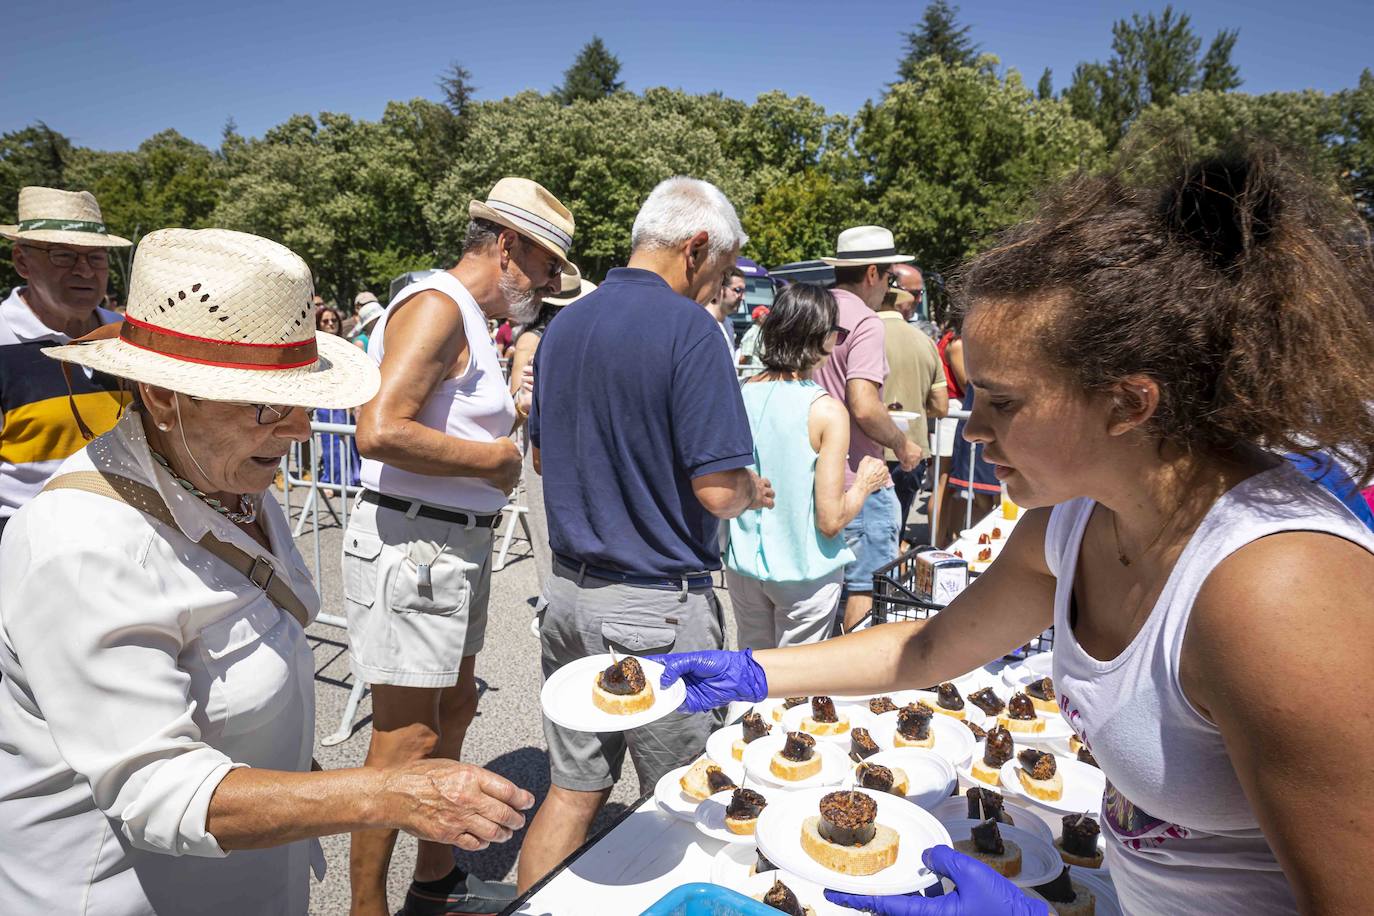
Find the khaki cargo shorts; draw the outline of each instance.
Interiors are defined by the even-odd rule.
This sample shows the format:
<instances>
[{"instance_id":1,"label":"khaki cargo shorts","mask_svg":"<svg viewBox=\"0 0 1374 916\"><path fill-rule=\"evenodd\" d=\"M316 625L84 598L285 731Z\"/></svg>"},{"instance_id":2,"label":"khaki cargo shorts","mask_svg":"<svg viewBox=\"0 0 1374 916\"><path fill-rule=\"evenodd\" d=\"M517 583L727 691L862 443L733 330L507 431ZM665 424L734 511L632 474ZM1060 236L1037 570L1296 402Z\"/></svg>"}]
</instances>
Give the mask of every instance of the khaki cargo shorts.
<instances>
[{"instance_id":1,"label":"khaki cargo shorts","mask_svg":"<svg viewBox=\"0 0 1374 916\"><path fill-rule=\"evenodd\" d=\"M351 669L355 677L367 683L437 689L456 685L462 658L479 653L484 643L489 599L493 537L492 528L472 527L420 517L408 519L405 513L357 500L344 535L343 577ZM429 586L424 585L420 567L429 566Z\"/></svg>"}]
</instances>

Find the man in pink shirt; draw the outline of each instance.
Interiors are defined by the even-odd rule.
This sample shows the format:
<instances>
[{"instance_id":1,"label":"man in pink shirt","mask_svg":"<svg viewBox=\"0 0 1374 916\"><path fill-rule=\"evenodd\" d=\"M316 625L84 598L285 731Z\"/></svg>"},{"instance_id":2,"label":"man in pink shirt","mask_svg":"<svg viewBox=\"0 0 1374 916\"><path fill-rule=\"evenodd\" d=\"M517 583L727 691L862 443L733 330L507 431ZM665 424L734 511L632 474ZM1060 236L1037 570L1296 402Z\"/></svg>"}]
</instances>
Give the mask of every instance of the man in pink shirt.
<instances>
[{"instance_id":1,"label":"man in pink shirt","mask_svg":"<svg viewBox=\"0 0 1374 916\"><path fill-rule=\"evenodd\" d=\"M859 464L866 455L883 460L884 447L891 448L902 469L909 472L923 458L922 452L889 417L880 392L888 372L882 320L876 314L887 291L892 265L912 261L914 257L897 253L891 231L874 225L848 228L839 235L835 257L821 259L835 268L838 340L827 361L816 370L814 378L831 395L845 404L852 420L846 486L852 483ZM901 522L899 503L891 483L868 497L860 514L845 528L845 538L857 558L845 567L844 629L852 629L872 608L873 572L898 557Z\"/></svg>"}]
</instances>

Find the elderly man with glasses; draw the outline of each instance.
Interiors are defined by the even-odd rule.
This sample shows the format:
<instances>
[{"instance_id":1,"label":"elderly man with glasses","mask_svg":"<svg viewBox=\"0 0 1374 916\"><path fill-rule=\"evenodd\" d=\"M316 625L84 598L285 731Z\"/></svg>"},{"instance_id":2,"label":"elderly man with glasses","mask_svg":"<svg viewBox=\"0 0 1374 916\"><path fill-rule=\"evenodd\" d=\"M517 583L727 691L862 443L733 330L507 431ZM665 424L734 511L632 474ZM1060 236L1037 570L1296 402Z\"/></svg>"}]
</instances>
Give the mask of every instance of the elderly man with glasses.
<instances>
[{"instance_id":1,"label":"elderly man with glasses","mask_svg":"<svg viewBox=\"0 0 1374 916\"><path fill-rule=\"evenodd\" d=\"M108 233L95 198L87 192L73 192L34 186L20 189L17 224L0 226L0 236L13 240L12 257L15 270L25 282L0 303L0 532L20 507L34 497L62 461L83 447L87 439L112 429L128 399L114 378L98 372L70 371L68 383L60 366L41 354L41 348L66 343L121 317L100 306L107 295L110 249L130 246L130 241Z\"/></svg>"}]
</instances>

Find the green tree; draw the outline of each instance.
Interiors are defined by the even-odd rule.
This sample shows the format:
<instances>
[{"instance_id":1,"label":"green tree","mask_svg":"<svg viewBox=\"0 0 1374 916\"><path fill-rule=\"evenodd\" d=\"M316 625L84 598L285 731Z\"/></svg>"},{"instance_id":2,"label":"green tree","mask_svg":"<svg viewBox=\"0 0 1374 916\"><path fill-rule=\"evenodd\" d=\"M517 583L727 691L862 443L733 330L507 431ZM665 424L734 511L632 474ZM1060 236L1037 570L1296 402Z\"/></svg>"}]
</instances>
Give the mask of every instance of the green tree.
<instances>
[{"instance_id":1,"label":"green tree","mask_svg":"<svg viewBox=\"0 0 1374 916\"><path fill-rule=\"evenodd\" d=\"M261 140L249 140L228 164L229 178L213 218L216 224L276 239L302 256L312 268L320 294L346 306L361 287L382 291L393 276L411 268L435 266L436 258L421 208L429 191L416 146L393 102L382 122L356 121L345 115L322 113L317 119L300 114L273 128Z\"/></svg>"},{"instance_id":2,"label":"green tree","mask_svg":"<svg viewBox=\"0 0 1374 916\"><path fill-rule=\"evenodd\" d=\"M1001 78L996 73L997 59L987 55L974 66L949 66L930 58L920 65L909 82L895 85L881 103L867 103L858 115L857 151L874 220L894 231L898 245L916 255L920 265L943 271L985 246L991 234L1017 220L1037 190L1079 168L1094 168L1102 162L1103 138L1093 126L1074 117L1067 102L1035 99L1014 69Z\"/></svg>"},{"instance_id":3,"label":"green tree","mask_svg":"<svg viewBox=\"0 0 1374 916\"><path fill-rule=\"evenodd\" d=\"M472 74L468 69L454 60L440 77L438 83L444 98L444 104L455 117L464 118L477 89L472 83Z\"/></svg>"},{"instance_id":4,"label":"green tree","mask_svg":"<svg viewBox=\"0 0 1374 916\"><path fill-rule=\"evenodd\" d=\"M934 58L949 66L972 66L978 61L978 47L969 38L971 27L957 23L958 6L952 6L945 0L933 0L926 7L920 24L912 31L905 33L906 51L898 66L899 82L913 79L921 62L927 59Z\"/></svg>"},{"instance_id":5,"label":"green tree","mask_svg":"<svg viewBox=\"0 0 1374 916\"><path fill-rule=\"evenodd\" d=\"M19 190L26 186L66 188L65 173L67 162L73 154L73 147L69 139L39 120L29 127L0 135L0 224L12 224L16 221ZM0 239L0 290L8 289L23 282L12 268L9 241Z\"/></svg>"},{"instance_id":6,"label":"green tree","mask_svg":"<svg viewBox=\"0 0 1374 916\"><path fill-rule=\"evenodd\" d=\"M1106 63L1080 63L1064 96L1077 116L1096 125L1112 147L1116 145L1138 115L1151 105L1165 104L1182 94L1201 89L1231 90L1240 84L1239 74L1229 60L1238 32L1222 30L1212 41L1205 57L1200 60L1201 38L1193 31L1188 14L1177 14L1167 5L1159 16L1134 14L1130 20L1119 20L1113 25L1112 56Z\"/></svg>"},{"instance_id":7,"label":"green tree","mask_svg":"<svg viewBox=\"0 0 1374 916\"><path fill-rule=\"evenodd\" d=\"M625 85L618 80L621 65L617 57L610 53L598 35L594 37L581 49L569 69L565 71L563 82L554 92L557 98L567 106L576 101L592 101L610 96L623 90Z\"/></svg>"},{"instance_id":8,"label":"green tree","mask_svg":"<svg viewBox=\"0 0 1374 916\"><path fill-rule=\"evenodd\" d=\"M1050 67L1046 67L1042 73L1037 85L1036 94L1037 99L1045 100L1054 98L1052 71Z\"/></svg>"},{"instance_id":9,"label":"green tree","mask_svg":"<svg viewBox=\"0 0 1374 916\"><path fill-rule=\"evenodd\" d=\"M1374 73L1367 69L1362 72L1357 87L1338 93L1336 104L1341 120L1338 139L1333 148L1333 154L1341 174L1367 221L1374 229Z\"/></svg>"}]
</instances>

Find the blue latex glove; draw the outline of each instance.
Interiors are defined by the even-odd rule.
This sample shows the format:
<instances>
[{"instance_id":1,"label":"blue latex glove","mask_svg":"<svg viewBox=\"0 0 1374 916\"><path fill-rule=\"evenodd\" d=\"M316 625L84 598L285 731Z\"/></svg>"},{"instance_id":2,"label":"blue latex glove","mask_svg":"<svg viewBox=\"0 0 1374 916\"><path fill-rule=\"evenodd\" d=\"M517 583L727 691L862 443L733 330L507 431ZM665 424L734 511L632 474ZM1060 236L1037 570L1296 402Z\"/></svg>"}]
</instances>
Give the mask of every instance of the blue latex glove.
<instances>
[{"instance_id":1,"label":"blue latex glove","mask_svg":"<svg viewBox=\"0 0 1374 916\"><path fill-rule=\"evenodd\" d=\"M942 896L927 898L918 893L884 897L847 894L826 889L825 897L835 904L884 916L1050 916L1047 903L1027 897L1009 880L975 859L957 852L948 846L941 845L926 850L922 857L924 864L938 875L951 879L956 886L955 890Z\"/></svg>"},{"instance_id":2,"label":"blue latex glove","mask_svg":"<svg viewBox=\"0 0 1374 916\"><path fill-rule=\"evenodd\" d=\"M767 678L763 669L752 657L752 650L747 649L740 652L717 651L698 651L645 657L664 665L665 671L661 679L660 688L667 688L681 679L686 684L687 694L679 710L693 713L711 710L737 700L757 703L768 696Z\"/></svg>"}]
</instances>

